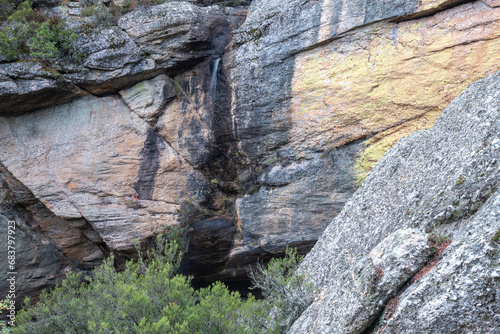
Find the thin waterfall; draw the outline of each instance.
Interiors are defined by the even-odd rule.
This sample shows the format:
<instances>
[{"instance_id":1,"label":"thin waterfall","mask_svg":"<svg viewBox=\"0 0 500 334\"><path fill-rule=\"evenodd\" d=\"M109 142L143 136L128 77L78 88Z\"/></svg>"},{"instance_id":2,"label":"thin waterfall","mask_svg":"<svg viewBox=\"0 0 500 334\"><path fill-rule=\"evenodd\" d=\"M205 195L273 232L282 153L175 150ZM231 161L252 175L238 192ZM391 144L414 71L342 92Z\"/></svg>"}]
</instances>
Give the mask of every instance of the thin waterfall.
<instances>
[{"instance_id":1,"label":"thin waterfall","mask_svg":"<svg viewBox=\"0 0 500 334\"><path fill-rule=\"evenodd\" d=\"M217 87L217 79L219 66L221 58L217 58L215 61L213 69L211 76L210 83L210 93L213 99L215 99L215 94Z\"/></svg>"}]
</instances>

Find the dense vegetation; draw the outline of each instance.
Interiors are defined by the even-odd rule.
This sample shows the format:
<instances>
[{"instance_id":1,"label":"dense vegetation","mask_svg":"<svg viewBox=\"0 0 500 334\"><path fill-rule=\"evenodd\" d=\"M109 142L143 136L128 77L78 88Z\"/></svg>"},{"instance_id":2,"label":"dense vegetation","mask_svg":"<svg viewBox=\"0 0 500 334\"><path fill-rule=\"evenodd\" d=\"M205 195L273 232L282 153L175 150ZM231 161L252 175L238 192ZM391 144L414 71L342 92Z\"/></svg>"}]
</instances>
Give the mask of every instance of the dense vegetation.
<instances>
[{"instance_id":1,"label":"dense vegetation","mask_svg":"<svg viewBox=\"0 0 500 334\"><path fill-rule=\"evenodd\" d=\"M78 53L74 48L74 44L78 38L76 32L68 26L65 20L59 16L53 15L46 11L34 7L33 2L16 0L0 0L0 48L0 54L4 55L7 61L26 60L35 60L49 62L65 59L74 61L78 63L86 56ZM124 7L120 7L113 4L108 8L101 1L87 0L81 0L81 17L89 20L85 27L92 29L101 26L107 27L115 24L117 19L123 14L142 5L150 5L163 2L163 0L129 0L124 2Z\"/></svg>"},{"instance_id":2,"label":"dense vegetation","mask_svg":"<svg viewBox=\"0 0 500 334\"><path fill-rule=\"evenodd\" d=\"M43 293L38 303L18 313L16 327L11 329L13 333L213 333L284 333L312 300L312 289L303 276L294 273L300 259L295 250L288 249L285 258L272 260L266 270L262 265L251 273L256 287L261 288L266 299L257 301L251 294L244 299L238 292L231 292L223 283L217 282L208 287L196 290L190 286L190 278L175 274L181 258L179 233L174 231L165 236L159 236L156 241L157 247L148 252L139 252L139 261L129 261L124 271L118 272L114 268L112 256L85 278L79 273L69 272L62 284L50 292Z\"/></svg>"},{"instance_id":3,"label":"dense vegetation","mask_svg":"<svg viewBox=\"0 0 500 334\"><path fill-rule=\"evenodd\" d=\"M8 327L6 326L6 322L7 321L4 320L0 321L0 334L5 334L10 333L10 331ZM8 309L9 304L9 300L7 299L3 300L0 300L0 314L1 314Z\"/></svg>"},{"instance_id":4,"label":"dense vegetation","mask_svg":"<svg viewBox=\"0 0 500 334\"><path fill-rule=\"evenodd\" d=\"M76 34L66 26L65 22L59 17L54 15L50 15L42 11L33 9L33 3L30 1L19 2L6 0L0 0L0 19L2 23L0 27L0 53L4 55L8 61L24 59L51 60L59 58L77 58L79 57L71 47L77 38Z\"/></svg>"}]
</instances>

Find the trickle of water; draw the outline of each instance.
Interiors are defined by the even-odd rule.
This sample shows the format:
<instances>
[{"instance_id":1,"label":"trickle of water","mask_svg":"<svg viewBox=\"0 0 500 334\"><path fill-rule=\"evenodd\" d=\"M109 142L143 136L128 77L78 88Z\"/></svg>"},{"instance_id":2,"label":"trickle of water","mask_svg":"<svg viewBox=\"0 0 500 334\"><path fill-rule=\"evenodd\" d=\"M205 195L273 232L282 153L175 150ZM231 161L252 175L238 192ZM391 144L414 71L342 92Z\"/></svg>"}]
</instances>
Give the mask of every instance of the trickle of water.
<instances>
[{"instance_id":1,"label":"trickle of water","mask_svg":"<svg viewBox=\"0 0 500 334\"><path fill-rule=\"evenodd\" d=\"M213 69L211 76L210 83L210 92L213 97L217 87L217 76L221 58L219 58L215 60L215 61Z\"/></svg>"}]
</instances>

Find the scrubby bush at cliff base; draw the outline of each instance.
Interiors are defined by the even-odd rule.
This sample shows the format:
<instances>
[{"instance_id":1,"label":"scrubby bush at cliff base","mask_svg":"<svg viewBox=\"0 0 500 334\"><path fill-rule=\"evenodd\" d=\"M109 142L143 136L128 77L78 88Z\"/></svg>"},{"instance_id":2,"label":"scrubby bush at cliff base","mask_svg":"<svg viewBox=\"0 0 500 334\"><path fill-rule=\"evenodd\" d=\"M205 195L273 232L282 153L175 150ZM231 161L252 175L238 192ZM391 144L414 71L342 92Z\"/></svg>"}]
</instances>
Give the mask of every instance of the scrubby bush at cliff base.
<instances>
[{"instance_id":1,"label":"scrubby bush at cliff base","mask_svg":"<svg viewBox=\"0 0 500 334\"><path fill-rule=\"evenodd\" d=\"M297 268L304 257L297 255L297 249L287 248L285 257L272 259L266 269L262 263L258 264L257 269L249 271L249 275L254 283L254 288L261 289L266 301L271 308L270 321L268 321L269 328L274 332L282 333L287 332L294 322L305 310L312 303L315 294L314 288L305 275L297 273Z\"/></svg>"},{"instance_id":2,"label":"scrubby bush at cliff base","mask_svg":"<svg viewBox=\"0 0 500 334\"><path fill-rule=\"evenodd\" d=\"M129 261L124 271L118 272L114 269L112 257L94 270L91 276L83 277L81 273L69 273L63 283L50 292L43 293L38 303L19 312L17 319L17 327L12 329L14 333L157 333L281 333L290 323L289 315L279 313L292 311L295 318L297 310L295 298L305 296L301 293L296 294L292 291L295 286L302 286L302 278L296 280L292 274L298 260L296 253L290 252L284 260L275 260L271 262L270 273L262 267L253 275L257 280L264 279L255 284L263 289L269 299L257 301L252 295L243 300L238 292L232 292L223 284L218 282L209 287L195 290L190 286L189 278L174 274L179 265L181 252L177 238L159 236L156 241L158 246L148 253L140 256L139 261ZM273 274L286 274L278 278ZM277 292L273 289L284 289Z\"/></svg>"}]
</instances>

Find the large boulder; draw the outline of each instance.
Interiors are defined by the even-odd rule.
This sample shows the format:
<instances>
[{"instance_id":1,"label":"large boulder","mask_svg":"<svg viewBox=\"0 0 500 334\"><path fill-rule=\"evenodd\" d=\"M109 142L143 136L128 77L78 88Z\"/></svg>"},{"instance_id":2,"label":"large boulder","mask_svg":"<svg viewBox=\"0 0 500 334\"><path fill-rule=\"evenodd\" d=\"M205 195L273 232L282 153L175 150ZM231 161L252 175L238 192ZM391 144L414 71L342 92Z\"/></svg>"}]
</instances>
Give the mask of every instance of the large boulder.
<instances>
[{"instance_id":1,"label":"large boulder","mask_svg":"<svg viewBox=\"0 0 500 334\"><path fill-rule=\"evenodd\" d=\"M301 265L300 270L307 275L318 292L316 299L294 324L290 333L361 333L370 327L375 332L381 328L376 326L378 317L385 332L394 333L493 333L499 331L500 255L500 167L500 71L473 84L447 107L431 130L419 131L400 141L382 158L342 211L333 221ZM424 235L430 233L429 238L439 255L427 261L429 250Z\"/></svg>"}]
</instances>

